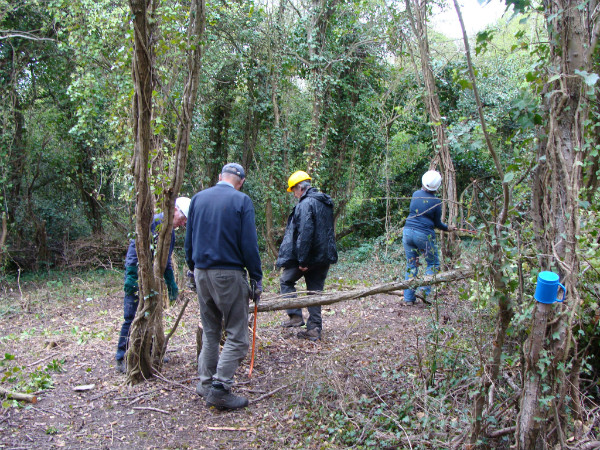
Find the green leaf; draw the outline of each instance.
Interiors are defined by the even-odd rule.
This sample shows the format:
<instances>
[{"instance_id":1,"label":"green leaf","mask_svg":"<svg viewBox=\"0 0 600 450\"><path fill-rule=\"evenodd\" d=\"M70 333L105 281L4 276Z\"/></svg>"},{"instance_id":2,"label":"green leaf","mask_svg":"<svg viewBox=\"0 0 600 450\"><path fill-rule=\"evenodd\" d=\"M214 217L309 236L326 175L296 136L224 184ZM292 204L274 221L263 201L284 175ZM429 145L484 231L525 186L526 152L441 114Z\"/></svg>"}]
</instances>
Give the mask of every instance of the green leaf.
<instances>
[{"instance_id":1,"label":"green leaf","mask_svg":"<svg viewBox=\"0 0 600 450\"><path fill-rule=\"evenodd\" d=\"M560 79L561 75L559 74L557 74L553 76L549 79L548 78L548 83L550 83L559 79Z\"/></svg>"},{"instance_id":2,"label":"green leaf","mask_svg":"<svg viewBox=\"0 0 600 450\"><path fill-rule=\"evenodd\" d=\"M513 172L509 172L505 174L503 182L508 183L514 179L515 173Z\"/></svg>"},{"instance_id":3,"label":"green leaf","mask_svg":"<svg viewBox=\"0 0 600 450\"><path fill-rule=\"evenodd\" d=\"M598 74L594 73L590 73L586 71L582 71L575 69L575 74L579 75L583 78L585 83L589 86L594 86L600 77Z\"/></svg>"},{"instance_id":4,"label":"green leaf","mask_svg":"<svg viewBox=\"0 0 600 450\"><path fill-rule=\"evenodd\" d=\"M472 83L469 81L464 79L461 79L457 80L458 83L462 89L472 89Z\"/></svg>"},{"instance_id":5,"label":"green leaf","mask_svg":"<svg viewBox=\"0 0 600 450\"><path fill-rule=\"evenodd\" d=\"M525 77L526 79L526 81L531 82L535 81L538 77L536 73L530 72L528 72Z\"/></svg>"}]
</instances>

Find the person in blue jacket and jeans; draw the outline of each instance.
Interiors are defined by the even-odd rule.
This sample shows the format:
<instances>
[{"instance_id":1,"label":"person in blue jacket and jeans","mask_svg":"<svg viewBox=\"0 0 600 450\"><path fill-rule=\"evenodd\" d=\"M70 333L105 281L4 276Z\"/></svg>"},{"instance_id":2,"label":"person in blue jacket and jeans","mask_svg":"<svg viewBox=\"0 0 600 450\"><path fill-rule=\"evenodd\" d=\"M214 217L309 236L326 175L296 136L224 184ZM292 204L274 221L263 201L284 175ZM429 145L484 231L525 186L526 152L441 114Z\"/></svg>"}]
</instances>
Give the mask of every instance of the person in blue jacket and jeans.
<instances>
[{"instance_id":1,"label":"person in blue jacket and jeans","mask_svg":"<svg viewBox=\"0 0 600 450\"><path fill-rule=\"evenodd\" d=\"M410 205L410 211L403 230L403 244L407 261L407 267L405 278L407 280L416 276L418 271L418 260L420 255L424 255L427 266L425 274L432 275L438 272L440 266L435 232L436 228L443 231L454 231L456 227L447 225L441 221L442 209L442 201L434 196L442 181L441 175L436 171L428 171L422 177L422 188L413 193ZM410 289L404 289L404 300L407 305L414 305L417 296L427 297L431 291L431 286L423 286L417 291Z\"/></svg>"},{"instance_id":2,"label":"person in blue jacket and jeans","mask_svg":"<svg viewBox=\"0 0 600 450\"><path fill-rule=\"evenodd\" d=\"M124 321L121 328L116 355L116 370L121 373L126 373L126 365L124 357L128 347L130 327L135 316L139 302L138 293L138 259L135 244L135 240L131 238L126 257L125 263L124 298ZM164 278L167 288L170 302L173 302L178 297L178 287L175 281L171 258L174 249L175 239L175 229L186 224L190 200L188 197L180 197L176 199L171 240L167 265L164 274ZM158 236L159 231L158 227L162 222L164 217L163 213L155 214L151 227L151 232L155 240Z\"/></svg>"}]
</instances>

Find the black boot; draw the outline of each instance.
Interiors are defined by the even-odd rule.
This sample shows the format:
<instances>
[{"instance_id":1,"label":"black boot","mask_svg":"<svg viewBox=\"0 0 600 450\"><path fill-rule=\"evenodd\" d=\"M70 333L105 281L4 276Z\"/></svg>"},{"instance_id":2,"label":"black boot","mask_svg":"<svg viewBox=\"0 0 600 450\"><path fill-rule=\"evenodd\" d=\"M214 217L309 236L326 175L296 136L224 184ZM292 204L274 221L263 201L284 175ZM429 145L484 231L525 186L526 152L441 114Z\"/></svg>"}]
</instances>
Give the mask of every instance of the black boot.
<instances>
[{"instance_id":1,"label":"black boot","mask_svg":"<svg viewBox=\"0 0 600 450\"><path fill-rule=\"evenodd\" d=\"M206 404L210 407L212 406L220 410L233 410L243 408L248 406L248 400L244 397L234 395L220 383L213 382L211 389L210 389L206 398Z\"/></svg>"},{"instance_id":2,"label":"black boot","mask_svg":"<svg viewBox=\"0 0 600 450\"><path fill-rule=\"evenodd\" d=\"M312 329L298 332L296 336L300 339L304 339L308 340L313 341L321 340L321 330L317 329L318 328L314 328Z\"/></svg>"},{"instance_id":3,"label":"black boot","mask_svg":"<svg viewBox=\"0 0 600 450\"><path fill-rule=\"evenodd\" d=\"M205 398L206 398L209 392L210 392L211 386L207 386L202 384L202 382L198 382L196 388L196 392L200 397Z\"/></svg>"},{"instance_id":4,"label":"black boot","mask_svg":"<svg viewBox=\"0 0 600 450\"><path fill-rule=\"evenodd\" d=\"M119 360L116 360L116 370L120 373L125 374L127 371L126 361L123 359Z\"/></svg>"}]
</instances>

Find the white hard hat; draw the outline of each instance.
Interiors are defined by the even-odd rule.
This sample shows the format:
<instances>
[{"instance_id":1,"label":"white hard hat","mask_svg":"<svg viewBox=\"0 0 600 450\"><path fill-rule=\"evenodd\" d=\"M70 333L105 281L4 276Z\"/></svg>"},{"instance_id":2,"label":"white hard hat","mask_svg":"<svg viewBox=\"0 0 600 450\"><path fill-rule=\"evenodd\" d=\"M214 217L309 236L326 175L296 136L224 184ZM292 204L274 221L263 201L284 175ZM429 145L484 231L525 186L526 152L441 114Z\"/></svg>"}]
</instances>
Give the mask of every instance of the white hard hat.
<instances>
[{"instance_id":1,"label":"white hard hat","mask_svg":"<svg viewBox=\"0 0 600 450\"><path fill-rule=\"evenodd\" d=\"M427 171L422 177L422 184L427 190L432 191L437 191L441 184L442 179L440 173L436 171L432 170L433 171Z\"/></svg>"},{"instance_id":2,"label":"white hard hat","mask_svg":"<svg viewBox=\"0 0 600 450\"><path fill-rule=\"evenodd\" d=\"M178 197L176 200L175 205L184 215L187 219L188 216L189 208L191 200L187 197Z\"/></svg>"}]
</instances>

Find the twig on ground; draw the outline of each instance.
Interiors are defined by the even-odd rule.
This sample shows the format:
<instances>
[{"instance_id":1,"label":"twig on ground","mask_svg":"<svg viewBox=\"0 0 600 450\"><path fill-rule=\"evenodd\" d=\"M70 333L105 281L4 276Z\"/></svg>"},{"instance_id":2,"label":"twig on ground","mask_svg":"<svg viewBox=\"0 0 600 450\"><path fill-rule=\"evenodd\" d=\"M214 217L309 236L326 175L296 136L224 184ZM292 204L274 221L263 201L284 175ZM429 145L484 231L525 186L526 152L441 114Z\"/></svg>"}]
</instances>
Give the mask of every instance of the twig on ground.
<instances>
[{"instance_id":1,"label":"twig on ground","mask_svg":"<svg viewBox=\"0 0 600 450\"><path fill-rule=\"evenodd\" d=\"M245 431L257 433L255 428L245 427L238 427L240 428L232 427L207 427L208 430L219 431Z\"/></svg>"},{"instance_id":2,"label":"twig on ground","mask_svg":"<svg viewBox=\"0 0 600 450\"><path fill-rule=\"evenodd\" d=\"M58 353L54 353L54 354L47 356L41 359L27 365L25 366L28 368L36 365L47 360L48 359L58 355Z\"/></svg>"},{"instance_id":3,"label":"twig on ground","mask_svg":"<svg viewBox=\"0 0 600 450\"><path fill-rule=\"evenodd\" d=\"M289 387L292 383L285 385L278 387L278 388L259 397L250 401L249 400L249 404L253 404L258 402L272 395L285 388Z\"/></svg>"},{"instance_id":4,"label":"twig on ground","mask_svg":"<svg viewBox=\"0 0 600 450\"><path fill-rule=\"evenodd\" d=\"M184 385L181 383L174 381L172 381L164 377L161 373L154 369L154 373L155 377L162 381L167 383L170 384L178 386L186 390L196 393L196 390Z\"/></svg>"},{"instance_id":5,"label":"twig on ground","mask_svg":"<svg viewBox=\"0 0 600 450\"><path fill-rule=\"evenodd\" d=\"M157 408L149 407L134 407L131 409L138 410L146 410L158 412L165 414L171 414L167 411L165 411Z\"/></svg>"}]
</instances>

